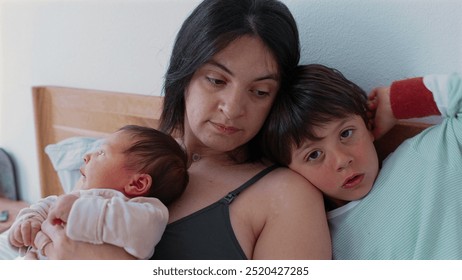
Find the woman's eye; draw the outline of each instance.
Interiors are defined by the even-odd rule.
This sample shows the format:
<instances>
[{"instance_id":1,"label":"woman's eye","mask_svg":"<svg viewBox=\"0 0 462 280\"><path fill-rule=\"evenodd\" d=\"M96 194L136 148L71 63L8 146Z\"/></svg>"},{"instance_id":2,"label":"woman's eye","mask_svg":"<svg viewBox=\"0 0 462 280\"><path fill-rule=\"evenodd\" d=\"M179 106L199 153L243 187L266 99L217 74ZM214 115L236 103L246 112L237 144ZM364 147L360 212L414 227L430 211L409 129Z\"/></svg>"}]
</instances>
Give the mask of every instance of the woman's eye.
<instances>
[{"instance_id":1,"label":"woman's eye","mask_svg":"<svg viewBox=\"0 0 462 280\"><path fill-rule=\"evenodd\" d=\"M211 77L206 77L207 80L212 84L216 86L224 84L225 82L222 80Z\"/></svg>"},{"instance_id":2,"label":"woman's eye","mask_svg":"<svg viewBox=\"0 0 462 280\"><path fill-rule=\"evenodd\" d=\"M260 90L252 90L252 92L256 94L258 96L268 96L269 94L269 92Z\"/></svg>"},{"instance_id":3,"label":"woman's eye","mask_svg":"<svg viewBox=\"0 0 462 280\"><path fill-rule=\"evenodd\" d=\"M340 133L342 134L340 135L342 139L344 139L350 137L353 133L353 129L348 129L346 130Z\"/></svg>"},{"instance_id":4,"label":"woman's eye","mask_svg":"<svg viewBox=\"0 0 462 280\"><path fill-rule=\"evenodd\" d=\"M312 152L308 155L307 160L308 161L314 161L318 159L322 156L322 152L318 150L313 152Z\"/></svg>"}]
</instances>

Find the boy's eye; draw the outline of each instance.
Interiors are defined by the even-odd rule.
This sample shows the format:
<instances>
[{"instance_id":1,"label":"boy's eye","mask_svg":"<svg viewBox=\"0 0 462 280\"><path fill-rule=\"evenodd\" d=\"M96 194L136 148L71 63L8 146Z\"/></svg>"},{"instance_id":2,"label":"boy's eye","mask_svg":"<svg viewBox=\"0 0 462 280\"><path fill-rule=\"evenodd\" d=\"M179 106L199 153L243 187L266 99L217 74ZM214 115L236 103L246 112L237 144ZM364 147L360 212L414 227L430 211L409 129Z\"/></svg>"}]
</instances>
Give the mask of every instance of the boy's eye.
<instances>
[{"instance_id":1,"label":"boy's eye","mask_svg":"<svg viewBox=\"0 0 462 280\"><path fill-rule=\"evenodd\" d=\"M348 129L344 131L342 131L340 136L342 137L340 138L344 138L342 139L350 137L353 133L353 129Z\"/></svg>"},{"instance_id":2,"label":"boy's eye","mask_svg":"<svg viewBox=\"0 0 462 280\"><path fill-rule=\"evenodd\" d=\"M97 153L97 155L101 156L99 155L105 155L105 152L103 150L99 150Z\"/></svg>"},{"instance_id":3,"label":"boy's eye","mask_svg":"<svg viewBox=\"0 0 462 280\"><path fill-rule=\"evenodd\" d=\"M312 152L308 155L307 160L308 161L314 161L318 159L322 156L322 152L318 150L313 152Z\"/></svg>"}]
</instances>

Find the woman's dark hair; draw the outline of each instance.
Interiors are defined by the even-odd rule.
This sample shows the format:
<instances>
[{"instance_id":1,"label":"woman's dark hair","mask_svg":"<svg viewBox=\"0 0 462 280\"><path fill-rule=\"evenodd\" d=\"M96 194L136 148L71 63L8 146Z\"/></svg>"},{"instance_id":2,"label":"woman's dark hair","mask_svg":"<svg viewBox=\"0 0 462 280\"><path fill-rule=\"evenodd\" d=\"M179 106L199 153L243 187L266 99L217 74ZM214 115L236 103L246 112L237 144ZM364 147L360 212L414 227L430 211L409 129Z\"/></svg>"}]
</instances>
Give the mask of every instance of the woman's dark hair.
<instances>
[{"instance_id":1,"label":"woman's dark hair","mask_svg":"<svg viewBox=\"0 0 462 280\"><path fill-rule=\"evenodd\" d=\"M367 105L367 94L358 86L343 76L338 70L317 64L300 65L296 71L293 83L289 91L288 97L273 106L273 110L268 117L267 122L262 130L263 135L261 144L268 159L283 165L288 165L292 162L291 153L292 148L299 148L305 139L314 140L319 139L314 132L314 128L323 126L331 121L341 119L353 115L360 115L368 127Z\"/></svg>"},{"instance_id":2,"label":"woman's dark hair","mask_svg":"<svg viewBox=\"0 0 462 280\"><path fill-rule=\"evenodd\" d=\"M205 0L196 7L183 24L177 35L166 74L164 86L164 105L160 125L160 130L169 134L175 132L182 136L184 132L185 100L185 90L196 70L206 63L216 54L225 48L233 41L243 36L247 35L259 37L273 54L278 64L278 70L281 82L280 89L275 102L279 102L290 77L300 58L299 34L295 20L286 6L277 0L241 0L237 1L223 0ZM249 161L255 160L261 157L261 150L256 140L257 136L249 142Z\"/></svg>"},{"instance_id":3,"label":"woman's dark hair","mask_svg":"<svg viewBox=\"0 0 462 280\"><path fill-rule=\"evenodd\" d=\"M189 180L189 176L187 171L188 165L188 159L186 153L173 137L152 128L134 125L128 125L118 129L131 136L133 143L128 149L124 151L128 159L124 166L129 169L148 174L152 177L152 183L150 191L144 196L155 197L167 205L180 196L186 187Z\"/></svg>"}]
</instances>

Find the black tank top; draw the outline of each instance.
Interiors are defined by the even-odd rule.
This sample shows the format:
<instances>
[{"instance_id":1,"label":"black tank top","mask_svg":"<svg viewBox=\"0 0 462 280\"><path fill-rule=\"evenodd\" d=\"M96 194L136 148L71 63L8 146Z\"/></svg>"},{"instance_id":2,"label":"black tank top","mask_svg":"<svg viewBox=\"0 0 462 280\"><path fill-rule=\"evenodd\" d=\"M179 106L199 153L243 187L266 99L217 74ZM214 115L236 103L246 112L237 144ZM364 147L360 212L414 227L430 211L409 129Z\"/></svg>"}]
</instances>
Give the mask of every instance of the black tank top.
<instances>
[{"instance_id":1,"label":"black tank top","mask_svg":"<svg viewBox=\"0 0 462 280\"><path fill-rule=\"evenodd\" d=\"M202 209L176 221L168 224L160 242L156 246L154 254L151 259L170 260L243 260L247 259L232 229L229 212L229 205L237 195L277 167L278 166L274 165L264 169L242 185L218 201Z\"/></svg>"}]
</instances>

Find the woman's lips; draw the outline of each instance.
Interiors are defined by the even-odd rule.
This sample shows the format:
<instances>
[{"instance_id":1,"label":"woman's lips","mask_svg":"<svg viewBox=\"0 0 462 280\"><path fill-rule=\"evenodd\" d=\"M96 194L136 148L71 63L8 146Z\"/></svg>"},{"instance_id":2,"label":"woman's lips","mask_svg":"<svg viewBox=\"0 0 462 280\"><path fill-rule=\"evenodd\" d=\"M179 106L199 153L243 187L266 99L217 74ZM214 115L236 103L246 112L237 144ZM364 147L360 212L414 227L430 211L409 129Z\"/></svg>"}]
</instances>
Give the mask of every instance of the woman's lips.
<instances>
[{"instance_id":1,"label":"woman's lips","mask_svg":"<svg viewBox=\"0 0 462 280\"><path fill-rule=\"evenodd\" d=\"M213 123L212 123L217 130L222 133L227 134L232 134L238 131L239 131L239 129L235 127L222 125L223 124Z\"/></svg>"},{"instance_id":2,"label":"woman's lips","mask_svg":"<svg viewBox=\"0 0 462 280\"><path fill-rule=\"evenodd\" d=\"M356 174L352 176L351 176L345 180L342 186L342 188L347 189L351 189L357 186L357 185L361 183L364 178L364 174Z\"/></svg>"}]
</instances>

